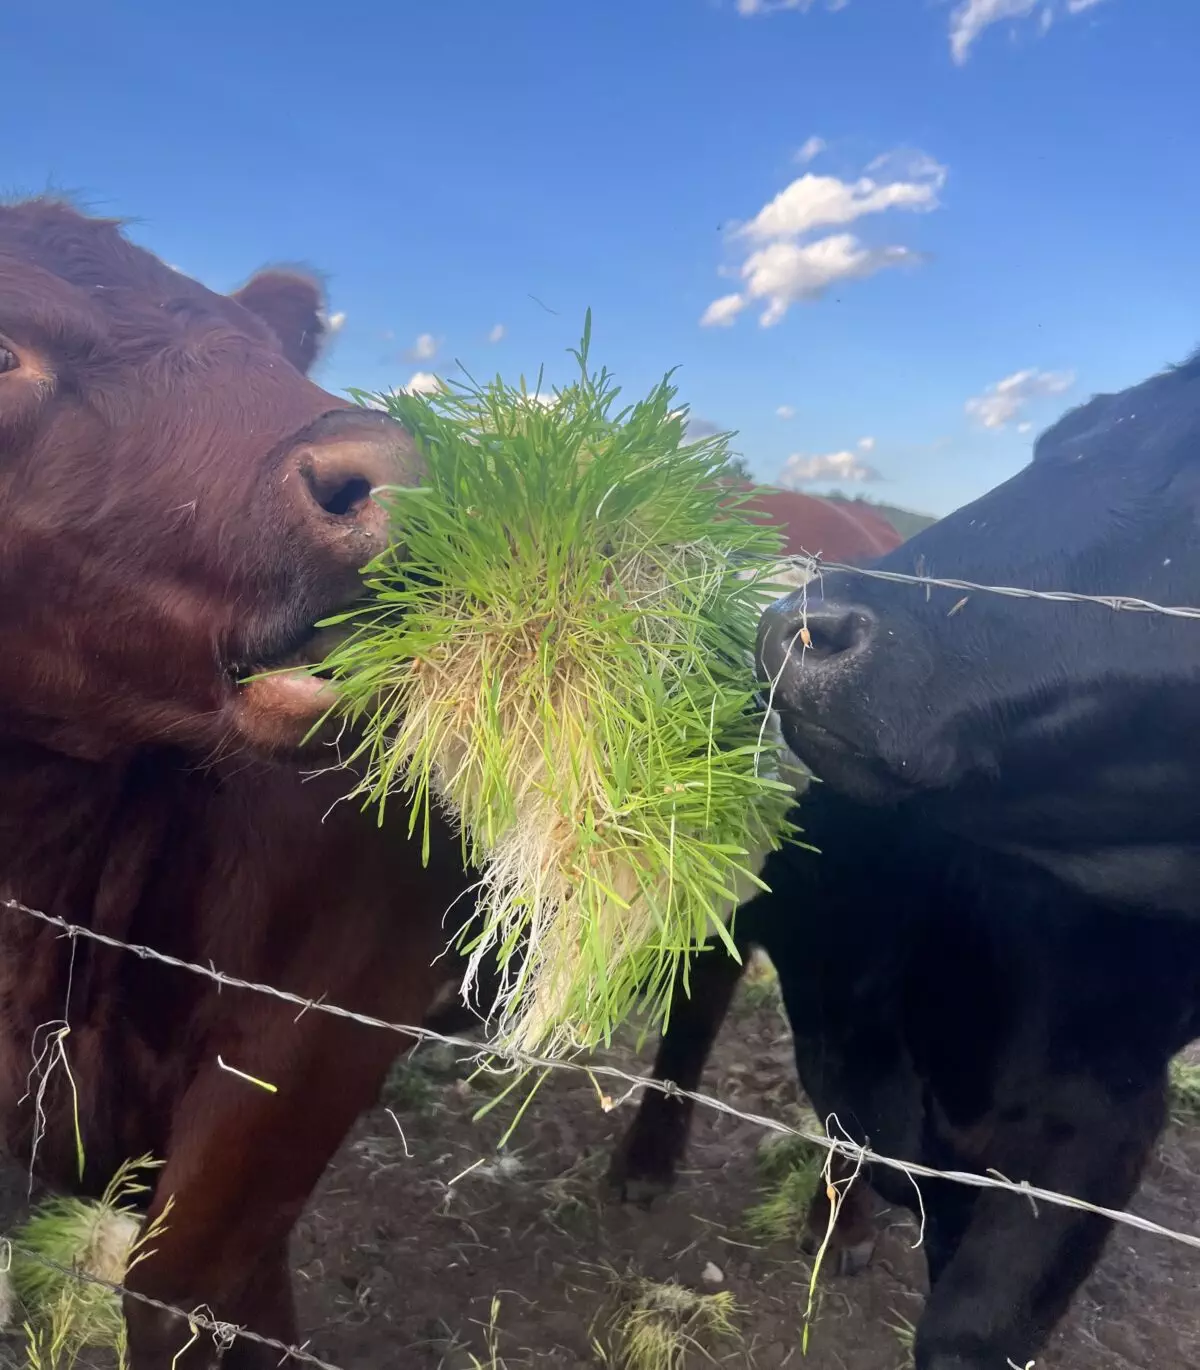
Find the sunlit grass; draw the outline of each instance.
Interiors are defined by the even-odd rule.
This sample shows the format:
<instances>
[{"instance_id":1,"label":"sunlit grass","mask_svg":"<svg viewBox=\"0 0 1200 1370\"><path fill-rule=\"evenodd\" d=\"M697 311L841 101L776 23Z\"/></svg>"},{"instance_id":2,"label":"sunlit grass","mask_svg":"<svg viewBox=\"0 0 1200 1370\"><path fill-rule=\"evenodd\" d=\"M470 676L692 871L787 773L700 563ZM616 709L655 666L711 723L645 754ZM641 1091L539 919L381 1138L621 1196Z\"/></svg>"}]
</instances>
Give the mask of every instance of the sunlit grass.
<instances>
[{"instance_id":1,"label":"sunlit grass","mask_svg":"<svg viewBox=\"0 0 1200 1370\"><path fill-rule=\"evenodd\" d=\"M783 841L791 792L776 778L777 743L764 732L751 664L755 628L781 544L778 531L747 517L722 477L731 458L724 435L687 444L669 376L640 402L617 411L618 390L605 372L590 372L585 331L577 379L545 402L522 385L465 383L433 395L359 396L386 408L413 432L429 466L423 487L386 491L395 545L368 569L369 603L349 618L354 630L324 663L356 728L362 799L379 808L402 793L427 849L431 809L444 807L463 827L464 859L482 873L476 912L458 934L472 980L486 957L497 956L502 973L494 1023L501 1044L554 1053L596 1046L640 1005L648 1028L662 1022L678 958L713 933L728 938L723 919L758 883L750 854Z\"/></svg>"}]
</instances>

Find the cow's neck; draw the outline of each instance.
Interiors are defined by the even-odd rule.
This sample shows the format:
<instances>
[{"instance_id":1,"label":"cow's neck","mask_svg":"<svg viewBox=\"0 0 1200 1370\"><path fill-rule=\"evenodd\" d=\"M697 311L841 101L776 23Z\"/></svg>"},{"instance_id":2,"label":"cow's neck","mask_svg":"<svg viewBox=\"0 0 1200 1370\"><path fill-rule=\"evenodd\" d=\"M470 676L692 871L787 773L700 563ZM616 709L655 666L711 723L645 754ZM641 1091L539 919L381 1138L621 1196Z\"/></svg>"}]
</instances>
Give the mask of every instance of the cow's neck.
<instances>
[{"instance_id":1,"label":"cow's neck","mask_svg":"<svg viewBox=\"0 0 1200 1370\"><path fill-rule=\"evenodd\" d=\"M205 784L202 776L186 772L163 755L139 755L102 762L81 761L29 744L0 742L0 896L88 927L106 924L115 932L122 927L152 869L168 848L170 834L187 816L190 796Z\"/></svg>"}]
</instances>

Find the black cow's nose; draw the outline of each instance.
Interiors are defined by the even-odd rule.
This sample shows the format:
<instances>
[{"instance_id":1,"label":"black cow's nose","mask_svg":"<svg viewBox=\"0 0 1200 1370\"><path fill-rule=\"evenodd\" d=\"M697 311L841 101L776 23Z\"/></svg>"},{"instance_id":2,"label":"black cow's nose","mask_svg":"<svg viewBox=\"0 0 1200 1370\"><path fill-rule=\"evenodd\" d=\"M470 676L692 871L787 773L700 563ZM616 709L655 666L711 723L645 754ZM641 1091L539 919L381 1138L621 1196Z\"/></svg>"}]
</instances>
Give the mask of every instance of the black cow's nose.
<instances>
[{"instance_id":1,"label":"black cow's nose","mask_svg":"<svg viewBox=\"0 0 1200 1370\"><path fill-rule=\"evenodd\" d=\"M801 669L819 672L862 652L871 644L877 622L871 611L861 606L833 600L809 600L801 590L772 604L761 616L757 639L757 659L761 677L786 688L786 680Z\"/></svg>"}]
</instances>

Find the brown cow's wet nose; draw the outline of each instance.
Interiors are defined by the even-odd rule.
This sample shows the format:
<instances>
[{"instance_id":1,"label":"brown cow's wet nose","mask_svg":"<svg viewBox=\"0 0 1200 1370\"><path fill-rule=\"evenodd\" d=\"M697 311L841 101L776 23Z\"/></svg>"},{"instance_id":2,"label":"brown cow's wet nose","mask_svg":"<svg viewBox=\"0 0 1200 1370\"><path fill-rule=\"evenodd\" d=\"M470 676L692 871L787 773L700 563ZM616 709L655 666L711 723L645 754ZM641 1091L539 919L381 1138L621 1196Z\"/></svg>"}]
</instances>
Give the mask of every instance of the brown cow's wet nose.
<instances>
[{"instance_id":1,"label":"brown cow's wet nose","mask_svg":"<svg viewBox=\"0 0 1200 1370\"><path fill-rule=\"evenodd\" d=\"M757 643L758 667L763 678L776 684L775 697L782 707L788 707L793 694L803 690L806 677L813 686L819 679L869 647L876 629L875 616L863 606L828 600L812 602L802 591L778 600L765 611L760 620Z\"/></svg>"},{"instance_id":2,"label":"brown cow's wet nose","mask_svg":"<svg viewBox=\"0 0 1200 1370\"><path fill-rule=\"evenodd\" d=\"M388 535L387 512L372 495L382 487L416 484L424 468L410 435L399 423L372 411L352 410L330 413L312 425L290 451L283 476L316 540L325 544L338 561L358 567L385 548Z\"/></svg>"},{"instance_id":3,"label":"brown cow's wet nose","mask_svg":"<svg viewBox=\"0 0 1200 1370\"><path fill-rule=\"evenodd\" d=\"M401 477L393 445L376 440L368 442L343 442L311 447L300 455L298 470L312 499L322 512L335 518L353 521L361 519L371 499L371 491L377 488L399 483Z\"/></svg>"}]
</instances>

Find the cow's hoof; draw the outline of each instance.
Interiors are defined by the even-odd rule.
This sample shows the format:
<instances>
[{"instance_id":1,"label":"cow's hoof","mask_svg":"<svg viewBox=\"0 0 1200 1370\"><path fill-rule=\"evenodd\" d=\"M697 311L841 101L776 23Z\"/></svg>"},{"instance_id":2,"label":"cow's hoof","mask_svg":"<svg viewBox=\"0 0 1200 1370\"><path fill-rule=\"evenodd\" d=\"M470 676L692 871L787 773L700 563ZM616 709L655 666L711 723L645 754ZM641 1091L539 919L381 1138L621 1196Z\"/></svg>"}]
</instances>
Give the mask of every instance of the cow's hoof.
<instances>
[{"instance_id":1,"label":"cow's hoof","mask_svg":"<svg viewBox=\"0 0 1200 1370\"><path fill-rule=\"evenodd\" d=\"M835 1275L845 1277L858 1275L868 1268L873 1257L877 1239L873 1234L852 1244L839 1244L835 1233L824 1259L828 1269ZM810 1257L815 1257L820 1249L822 1238L806 1232L800 1242L801 1250Z\"/></svg>"},{"instance_id":2,"label":"cow's hoof","mask_svg":"<svg viewBox=\"0 0 1200 1370\"><path fill-rule=\"evenodd\" d=\"M672 1161L657 1153L654 1146L645 1147L626 1141L614 1156L609 1169L607 1179L609 1190L616 1200L646 1208L673 1188L677 1176Z\"/></svg>"},{"instance_id":3,"label":"cow's hoof","mask_svg":"<svg viewBox=\"0 0 1200 1370\"><path fill-rule=\"evenodd\" d=\"M620 1201L648 1209L654 1201L668 1193L673 1187L675 1177L649 1176L627 1176L617 1181L611 1181L613 1192Z\"/></svg>"}]
</instances>

